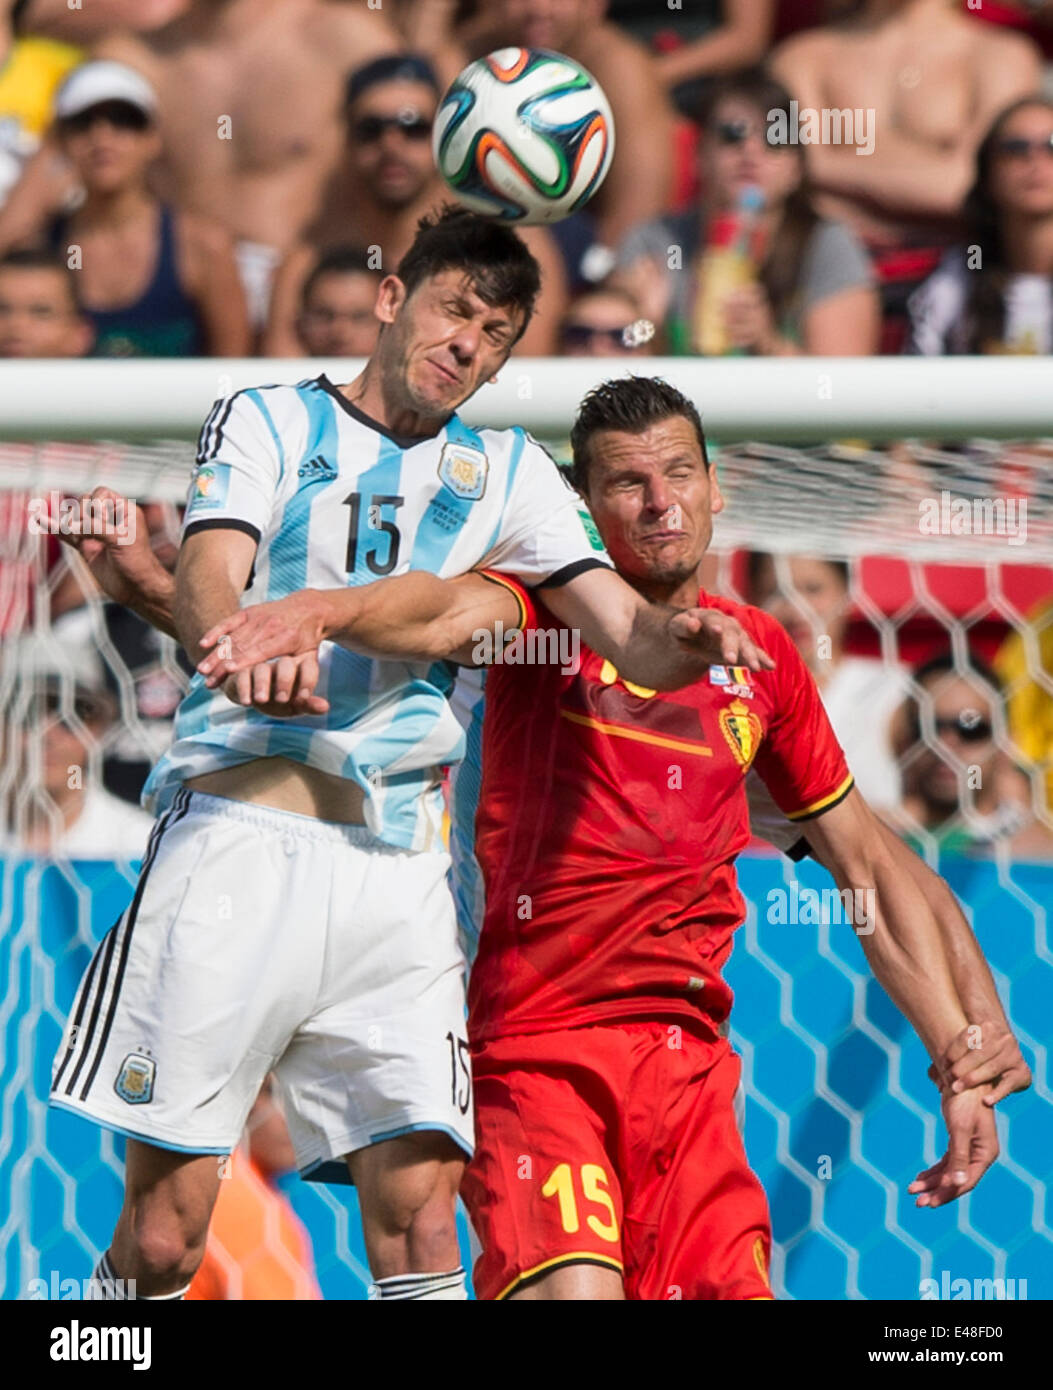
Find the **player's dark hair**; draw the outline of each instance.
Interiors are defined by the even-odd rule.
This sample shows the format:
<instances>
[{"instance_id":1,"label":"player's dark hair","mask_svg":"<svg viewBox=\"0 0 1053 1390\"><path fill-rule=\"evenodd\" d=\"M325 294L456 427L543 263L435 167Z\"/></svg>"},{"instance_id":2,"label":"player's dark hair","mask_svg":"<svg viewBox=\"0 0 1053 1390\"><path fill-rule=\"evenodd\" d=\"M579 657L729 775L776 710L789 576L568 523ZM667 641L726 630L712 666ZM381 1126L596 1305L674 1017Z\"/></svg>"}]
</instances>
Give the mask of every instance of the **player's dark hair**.
<instances>
[{"instance_id":1,"label":"player's dark hair","mask_svg":"<svg viewBox=\"0 0 1053 1390\"><path fill-rule=\"evenodd\" d=\"M365 247L348 244L336 247L322 255L304 282L301 293L301 304L306 305L315 286L322 277L328 274L364 274L372 277L379 281L384 273L370 264L371 251Z\"/></svg>"},{"instance_id":2,"label":"player's dark hair","mask_svg":"<svg viewBox=\"0 0 1053 1390\"><path fill-rule=\"evenodd\" d=\"M659 377L629 376L605 382L588 392L581 405L571 433L573 461L566 474L576 489L584 495L587 491L591 439L599 431L620 431L633 434L641 433L653 425L671 418L683 417L693 426L708 471L710 464L703 428L699 414L693 403L670 383Z\"/></svg>"},{"instance_id":3,"label":"player's dark hair","mask_svg":"<svg viewBox=\"0 0 1053 1390\"><path fill-rule=\"evenodd\" d=\"M746 570L747 598L749 602L755 603L762 576L767 566L774 563L774 556L769 552L758 550L752 550L747 553ZM850 568L848 562L824 556L815 556L817 560L831 568L838 576L847 592L850 585Z\"/></svg>"},{"instance_id":4,"label":"player's dark hair","mask_svg":"<svg viewBox=\"0 0 1053 1390\"><path fill-rule=\"evenodd\" d=\"M67 289L74 312L80 312L80 304L77 279L62 257L49 250L38 248L24 248L9 251L0 258L0 271L7 269L48 270L56 272L63 280Z\"/></svg>"},{"instance_id":5,"label":"player's dark hair","mask_svg":"<svg viewBox=\"0 0 1053 1390\"><path fill-rule=\"evenodd\" d=\"M468 276L476 293L490 307L506 307L519 310L523 315L520 338L531 320L540 288L540 269L533 255L515 231L507 225L453 204L444 204L440 209L420 219L413 243L400 262L396 273L406 287L408 297L423 282L447 270L461 270Z\"/></svg>"},{"instance_id":6,"label":"player's dark hair","mask_svg":"<svg viewBox=\"0 0 1053 1390\"><path fill-rule=\"evenodd\" d=\"M950 650L929 658L910 672L914 684L921 686L932 676L953 673L967 678L971 675L977 676L993 690L1001 694L1003 690L1003 683L994 669L985 661L973 652L968 652L965 666L960 668Z\"/></svg>"}]
</instances>

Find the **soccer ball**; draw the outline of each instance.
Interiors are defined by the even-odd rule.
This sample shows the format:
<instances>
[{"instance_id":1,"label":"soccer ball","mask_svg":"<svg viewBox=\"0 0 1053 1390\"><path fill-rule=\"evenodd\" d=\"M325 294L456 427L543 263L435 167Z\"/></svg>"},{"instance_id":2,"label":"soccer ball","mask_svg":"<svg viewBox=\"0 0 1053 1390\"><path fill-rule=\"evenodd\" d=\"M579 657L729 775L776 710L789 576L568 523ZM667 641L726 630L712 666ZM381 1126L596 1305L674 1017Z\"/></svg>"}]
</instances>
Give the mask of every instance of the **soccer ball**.
<instances>
[{"instance_id":1,"label":"soccer ball","mask_svg":"<svg viewBox=\"0 0 1053 1390\"><path fill-rule=\"evenodd\" d=\"M609 170L614 150L614 124L609 104L599 84L576 61L555 52L506 47L470 64L459 74L442 99L433 130L433 154L442 177L460 201L472 210L513 222L533 224L556 222L583 207L598 189Z\"/></svg>"}]
</instances>

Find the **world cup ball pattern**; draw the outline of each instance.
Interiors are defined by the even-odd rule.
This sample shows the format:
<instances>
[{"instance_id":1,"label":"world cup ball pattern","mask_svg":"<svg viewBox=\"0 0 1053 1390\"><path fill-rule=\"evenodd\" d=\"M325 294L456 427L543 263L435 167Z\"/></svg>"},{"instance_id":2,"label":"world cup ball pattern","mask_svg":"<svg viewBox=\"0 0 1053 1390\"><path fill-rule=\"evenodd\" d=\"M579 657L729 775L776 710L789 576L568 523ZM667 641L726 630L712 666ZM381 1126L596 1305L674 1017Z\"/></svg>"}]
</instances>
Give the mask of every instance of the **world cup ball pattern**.
<instances>
[{"instance_id":1,"label":"world cup ball pattern","mask_svg":"<svg viewBox=\"0 0 1053 1390\"><path fill-rule=\"evenodd\" d=\"M438 170L459 201L478 212L514 222L532 224L557 222L583 207L599 188L609 169L614 151L614 120L604 92L592 76L574 60L555 52L505 47L467 66L444 94L433 129L433 149Z\"/></svg>"}]
</instances>

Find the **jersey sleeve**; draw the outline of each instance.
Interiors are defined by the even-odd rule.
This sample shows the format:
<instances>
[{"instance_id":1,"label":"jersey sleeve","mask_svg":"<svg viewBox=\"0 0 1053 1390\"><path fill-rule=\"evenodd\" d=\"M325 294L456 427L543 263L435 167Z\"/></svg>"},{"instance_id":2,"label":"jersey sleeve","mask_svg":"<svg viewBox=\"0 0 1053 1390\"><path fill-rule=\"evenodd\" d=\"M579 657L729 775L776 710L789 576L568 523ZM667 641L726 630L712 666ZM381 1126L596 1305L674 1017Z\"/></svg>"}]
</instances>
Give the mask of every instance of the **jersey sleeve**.
<instances>
[{"instance_id":1,"label":"jersey sleeve","mask_svg":"<svg viewBox=\"0 0 1053 1390\"><path fill-rule=\"evenodd\" d=\"M824 709L817 685L792 641L781 625L767 614L756 614L755 630L760 644L776 661L776 669L770 674L774 684L773 714L753 765L784 817L797 826L837 805L850 791L854 783L843 752Z\"/></svg>"},{"instance_id":2,"label":"jersey sleeve","mask_svg":"<svg viewBox=\"0 0 1053 1390\"><path fill-rule=\"evenodd\" d=\"M563 584L588 568L612 566L605 547L583 501L561 474L553 459L530 435L517 431L523 441L497 539L480 563L481 568L504 571L530 586Z\"/></svg>"},{"instance_id":3,"label":"jersey sleeve","mask_svg":"<svg viewBox=\"0 0 1053 1390\"><path fill-rule=\"evenodd\" d=\"M202 427L183 527L184 538L196 531L214 527L242 530L258 541L271 514L283 465L277 435L268 411L258 391L246 391L216 402Z\"/></svg>"},{"instance_id":4,"label":"jersey sleeve","mask_svg":"<svg viewBox=\"0 0 1053 1390\"><path fill-rule=\"evenodd\" d=\"M809 847L801 825L790 820L780 811L767 787L752 767L747 775L745 784L751 832L754 836L767 842L795 862L809 856Z\"/></svg>"},{"instance_id":5,"label":"jersey sleeve","mask_svg":"<svg viewBox=\"0 0 1053 1390\"><path fill-rule=\"evenodd\" d=\"M537 613L536 606L529 590L513 576L486 568L477 571L486 579L508 590L515 598L519 606L519 618L516 631L525 631L537 626Z\"/></svg>"}]
</instances>

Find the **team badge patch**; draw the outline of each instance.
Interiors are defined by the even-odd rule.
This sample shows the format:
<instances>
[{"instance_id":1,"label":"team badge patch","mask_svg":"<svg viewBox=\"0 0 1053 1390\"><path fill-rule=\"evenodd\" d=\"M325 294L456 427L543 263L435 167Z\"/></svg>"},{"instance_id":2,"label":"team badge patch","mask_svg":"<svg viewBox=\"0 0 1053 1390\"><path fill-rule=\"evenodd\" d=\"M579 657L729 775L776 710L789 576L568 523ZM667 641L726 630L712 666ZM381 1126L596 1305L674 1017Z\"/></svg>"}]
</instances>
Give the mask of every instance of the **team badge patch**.
<instances>
[{"instance_id":1,"label":"team badge patch","mask_svg":"<svg viewBox=\"0 0 1053 1390\"><path fill-rule=\"evenodd\" d=\"M748 768L752 762L759 746L762 735L761 723L757 715L752 712L747 705L736 699L730 706L719 713L719 724L726 741L736 759L743 768Z\"/></svg>"},{"instance_id":2,"label":"team badge patch","mask_svg":"<svg viewBox=\"0 0 1053 1390\"><path fill-rule=\"evenodd\" d=\"M130 1104L144 1104L152 1101L156 1066L154 1060L141 1054L129 1053L125 1058L116 1079L114 1089L123 1100Z\"/></svg>"},{"instance_id":3,"label":"team badge patch","mask_svg":"<svg viewBox=\"0 0 1053 1390\"><path fill-rule=\"evenodd\" d=\"M446 443L443 447L438 465L438 477L458 497L467 500L479 500L484 496L489 468L488 459L484 452L461 444Z\"/></svg>"},{"instance_id":4,"label":"team badge patch","mask_svg":"<svg viewBox=\"0 0 1053 1390\"><path fill-rule=\"evenodd\" d=\"M199 466L194 473L187 501L187 511L195 513L221 507L226 503L229 494L231 473L230 465L217 463L207 463Z\"/></svg>"}]
</instances>

